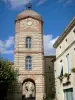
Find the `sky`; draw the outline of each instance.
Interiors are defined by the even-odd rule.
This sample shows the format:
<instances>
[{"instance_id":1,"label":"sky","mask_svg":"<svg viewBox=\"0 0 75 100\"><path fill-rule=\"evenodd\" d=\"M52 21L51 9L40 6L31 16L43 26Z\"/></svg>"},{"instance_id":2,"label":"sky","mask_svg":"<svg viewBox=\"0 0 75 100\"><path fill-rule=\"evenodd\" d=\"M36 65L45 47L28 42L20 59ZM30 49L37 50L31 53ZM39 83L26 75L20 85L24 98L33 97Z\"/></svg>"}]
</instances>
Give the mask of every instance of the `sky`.
<instances>
[{"instance_id":1,"label":"sky","mask_svg":"<svg viewBox=\"0 0 75 100\"><path fill-rule=\"evenodd\" d=\"M55 55L56 53L56 51L54 47L53 49L53 45L58 38L64 31L64 30L70 22L75 15L75 0L30 0L30 1L32 5L32 10L36 11L38 13L42 16L44 22L43 29L44 48L44 54L47 55ZM16 16L24 10L26 9L26 4L27 4L29 0L0 0L0 56L13 62L14 60L14 44L15 28L15 22Z\"/></svg>"}]
</instances>

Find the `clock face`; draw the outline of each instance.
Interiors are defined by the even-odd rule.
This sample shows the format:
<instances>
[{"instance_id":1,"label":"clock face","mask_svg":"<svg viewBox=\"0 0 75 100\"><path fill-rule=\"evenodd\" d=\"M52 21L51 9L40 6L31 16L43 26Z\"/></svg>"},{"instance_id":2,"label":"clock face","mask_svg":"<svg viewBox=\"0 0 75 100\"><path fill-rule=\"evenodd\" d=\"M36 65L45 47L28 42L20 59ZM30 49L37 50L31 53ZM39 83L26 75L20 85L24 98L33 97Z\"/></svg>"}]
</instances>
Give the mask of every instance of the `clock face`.
<instances>
[{"instance_id":1,"label":"clock face","mask_svg":"<svg viewBox=\"0 0 75 100\"><path fill-rule=\"evenodd\" d=\"M29 26L33 25L32 24L32 21L28 21L27 24Z\"/></svg>"},{"instance_id":2,"label":"clock face","mask_svg":"<svg viewBox=\"0 0 75 100\"><path fill-rule=\"evenodd\" d=\"M28 19L25 19L20 22L20 26L22 29L26 29L28 27L37 28L37 24L39 24L39 22L38 21L31 18L26 18Z\"/></svg>"}]
</instances>

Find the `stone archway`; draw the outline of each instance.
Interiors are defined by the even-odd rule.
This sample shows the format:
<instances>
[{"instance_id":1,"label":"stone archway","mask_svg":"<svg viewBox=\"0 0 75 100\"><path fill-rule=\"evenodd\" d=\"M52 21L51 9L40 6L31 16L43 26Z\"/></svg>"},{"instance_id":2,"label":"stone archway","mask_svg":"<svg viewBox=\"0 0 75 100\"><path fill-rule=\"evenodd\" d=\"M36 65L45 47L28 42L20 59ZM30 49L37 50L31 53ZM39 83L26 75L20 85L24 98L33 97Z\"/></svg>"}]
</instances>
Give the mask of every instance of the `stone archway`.
<instances>
[{"instance_id":1,"label":"stone archway","mask_svg":"<svg viewBox=\"0 0 75 100\"><path fill-rule=\"evenodd\" d=\"M22 85L23 87L23 100L35 100L36 91L35 88L36 90L35 83L32 79L27 79L25 80L24 80Z\"/></svg>"}]
</instances>

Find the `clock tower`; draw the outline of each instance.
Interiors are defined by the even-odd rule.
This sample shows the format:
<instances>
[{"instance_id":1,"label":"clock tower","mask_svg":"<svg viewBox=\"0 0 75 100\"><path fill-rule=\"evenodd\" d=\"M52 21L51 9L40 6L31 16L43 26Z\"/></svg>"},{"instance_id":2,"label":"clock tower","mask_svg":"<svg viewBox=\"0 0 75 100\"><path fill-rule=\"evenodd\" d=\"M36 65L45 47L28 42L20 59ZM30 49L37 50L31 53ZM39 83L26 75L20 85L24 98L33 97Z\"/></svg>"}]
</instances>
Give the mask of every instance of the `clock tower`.
<instances>
[{"instance_id":1,"label":"clock tower","mask_svg":"<svg viewBox=\"0 0 75 100\"><path fill-rule=\"evenodd\" d=\"M20 87L19 91L17 95L18 100L23 100L21 99L30 100L28 99L37 100L42 100L44 99L45 89L44 71L44 58L43 41L43 22L42 18L39 14L32 10L31 11L31 6L29 2L28 7L28 8L19 14L16 18L15 24L16 28L15 37L15 42L14 59L14 64L16 69L18 69L19 73L18 79L18 83L20 83ZM18 95L19 93L19 97ZM20 98L21 97L23 98Z\"/></svg>"}]
</instances>

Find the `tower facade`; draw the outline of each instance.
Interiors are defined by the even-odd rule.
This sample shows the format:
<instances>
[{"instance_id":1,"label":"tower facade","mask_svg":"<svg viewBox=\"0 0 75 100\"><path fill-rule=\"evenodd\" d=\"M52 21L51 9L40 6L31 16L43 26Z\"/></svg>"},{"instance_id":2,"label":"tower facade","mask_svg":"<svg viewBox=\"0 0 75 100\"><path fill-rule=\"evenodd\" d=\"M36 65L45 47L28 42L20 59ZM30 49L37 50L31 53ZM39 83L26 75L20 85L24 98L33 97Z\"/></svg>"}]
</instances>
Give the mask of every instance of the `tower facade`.
<instances>
[{"instance_id":1,"label":"tower facade","mask_svg":"<svg viewBox=\"0 0 75 100\"><path fill-rule=\"evenodd\" d=\"M15 41L15 45L14 58L14 64L16 69L18 69L19 73L18 81L21 85L21 88L19 92L21 92L21 96L26 99L33 98L31 99L38 100L43 100L45 92L45 88L44 73L44 59L43 42L43 22L41 16L37 13L32 10L28 9L30 10L25 10L17 16L16 20L15 24L16 23Z\"/></svg>"}]
</instances>

